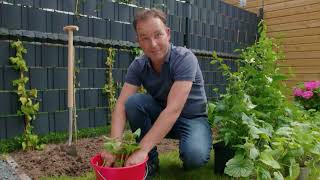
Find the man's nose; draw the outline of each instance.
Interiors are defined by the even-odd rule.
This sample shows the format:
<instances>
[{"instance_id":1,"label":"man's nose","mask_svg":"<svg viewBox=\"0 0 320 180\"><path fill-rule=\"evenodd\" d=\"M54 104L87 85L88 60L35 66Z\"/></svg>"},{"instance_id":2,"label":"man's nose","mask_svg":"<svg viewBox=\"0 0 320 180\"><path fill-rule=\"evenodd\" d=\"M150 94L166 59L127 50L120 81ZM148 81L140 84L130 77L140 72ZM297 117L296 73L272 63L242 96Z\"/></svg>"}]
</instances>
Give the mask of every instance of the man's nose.
<instances>
[{"instance_id":1,"label":"man's nose","mask_svg":"<svg viewBox=\"0 0 320 180\"><path fill-rule=\"evenodd\" d=\"M153 47L155 47L157 44L156 40L153 38L151 38L150 45Z\"/></svg>"}]
</instances>

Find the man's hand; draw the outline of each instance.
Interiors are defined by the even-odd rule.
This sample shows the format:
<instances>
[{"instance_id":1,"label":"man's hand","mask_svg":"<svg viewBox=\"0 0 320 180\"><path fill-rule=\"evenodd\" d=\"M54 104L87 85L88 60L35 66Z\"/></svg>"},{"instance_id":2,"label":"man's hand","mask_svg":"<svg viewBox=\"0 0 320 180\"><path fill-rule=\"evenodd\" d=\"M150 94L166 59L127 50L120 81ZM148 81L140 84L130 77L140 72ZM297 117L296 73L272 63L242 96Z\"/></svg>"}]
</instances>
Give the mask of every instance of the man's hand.
<instances>
[{"instance_id":1,"label":"man's hand","mask_svg":"<svg viewBox=\"0 0 320 180\"><path fill-rule=\"evenodd\" d=\"M125 165L126 166L130 166L140 163L144 161L148 155L148 152L141 149L138 150L134 152L134 153L130 155L128 159L126 160Z\"/></svg>"},{"instance_id":2,"label":"man's hand","mask_svg":"<svg viewBox=\"0 0 320 180\"><path fill-rule=\"evenodd\" d=\"M108 152L104 151L102 151L101 154L101 156L104 161L104 166L109 167L113 164L116 158L114 155Z\"/></svg>"}]
</instances>

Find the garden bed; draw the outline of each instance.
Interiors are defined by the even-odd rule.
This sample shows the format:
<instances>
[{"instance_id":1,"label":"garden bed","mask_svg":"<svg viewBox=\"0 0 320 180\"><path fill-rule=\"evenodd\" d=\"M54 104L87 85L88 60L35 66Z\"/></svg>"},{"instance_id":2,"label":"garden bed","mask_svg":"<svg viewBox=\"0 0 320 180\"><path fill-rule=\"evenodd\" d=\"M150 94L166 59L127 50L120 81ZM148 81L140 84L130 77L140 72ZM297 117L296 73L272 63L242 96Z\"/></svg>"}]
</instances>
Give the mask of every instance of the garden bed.
<instances>
[{"instance_id":1,"label":"garden bed","mask_svg":"<svg viewBox=\"0 0 320 180\"><path fill-rule=\"evenodd\" d=\"M80 176L92 170L92 169L89 163L90 157L101 151L103 142L103 137L97 137L93 138L87 138L79 140L75 147L76 147L76 152L71 150L67 148L65 144L51 144L47 145L43 151L30 151L26 152L22 151L14 152L10 154L13 158L19 165L19 168L23 171L29 176L33 179L38 179L44 176L58 176L62 175L75 176ZM178 141L168 139L164 139L158 147L159 153L169 152L178 148Z\"/></svg>"}]
</instances>

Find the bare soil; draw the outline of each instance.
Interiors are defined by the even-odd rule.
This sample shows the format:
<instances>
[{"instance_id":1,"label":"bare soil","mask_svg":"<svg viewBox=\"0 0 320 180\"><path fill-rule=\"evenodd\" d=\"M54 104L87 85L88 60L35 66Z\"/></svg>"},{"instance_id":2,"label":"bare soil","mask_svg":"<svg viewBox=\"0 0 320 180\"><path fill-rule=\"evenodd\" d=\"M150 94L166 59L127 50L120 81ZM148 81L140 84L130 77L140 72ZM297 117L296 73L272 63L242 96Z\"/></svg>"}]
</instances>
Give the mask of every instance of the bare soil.
<instances>
[{"instance_id":1,"label":"bare soil","mask_svg":"<svg viewBox=\"0 0 320 180\"><path fill-rule=\"evenodd\" d=\"M22 151L14 152L10 154L13 158L18 164L20 170L24 171L27 175L33 179L39 179L40 177L51 176L59 176L63 175L74 176L80 176L92 170L89 161L91 157L100 152L101 152L103 143L103 137L96 137L94 138L79 139L77 144L72 147L68 147L64 144L52 144L46 145L45 149L41 151L28 151L26 152ZM158 152L163 153L178 149L178 141L170 139L164 139L158 146Z\"/></svg>"}]
</instances>

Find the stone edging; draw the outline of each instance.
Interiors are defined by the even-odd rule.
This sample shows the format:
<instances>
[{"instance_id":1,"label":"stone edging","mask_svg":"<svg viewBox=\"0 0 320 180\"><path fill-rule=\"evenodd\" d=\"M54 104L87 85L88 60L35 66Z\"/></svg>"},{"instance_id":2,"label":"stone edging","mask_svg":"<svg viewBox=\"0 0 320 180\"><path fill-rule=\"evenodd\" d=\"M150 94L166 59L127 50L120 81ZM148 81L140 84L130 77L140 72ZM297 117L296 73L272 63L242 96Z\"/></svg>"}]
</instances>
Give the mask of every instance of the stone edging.
<instances>
[{"instance_id":1,"label":"stone edging","mask_svg":"<svg viewBox=\"0 0 320 180\"><path fill-rule=\"evenodd\" d=\"M32 180L31 178L20 169L19 169L18 165L14 159L10 156L9 155L5 155L5 159L8 164L11 168L16 174L20 179L21 180Z\"/></svg>"}]
</instances>

